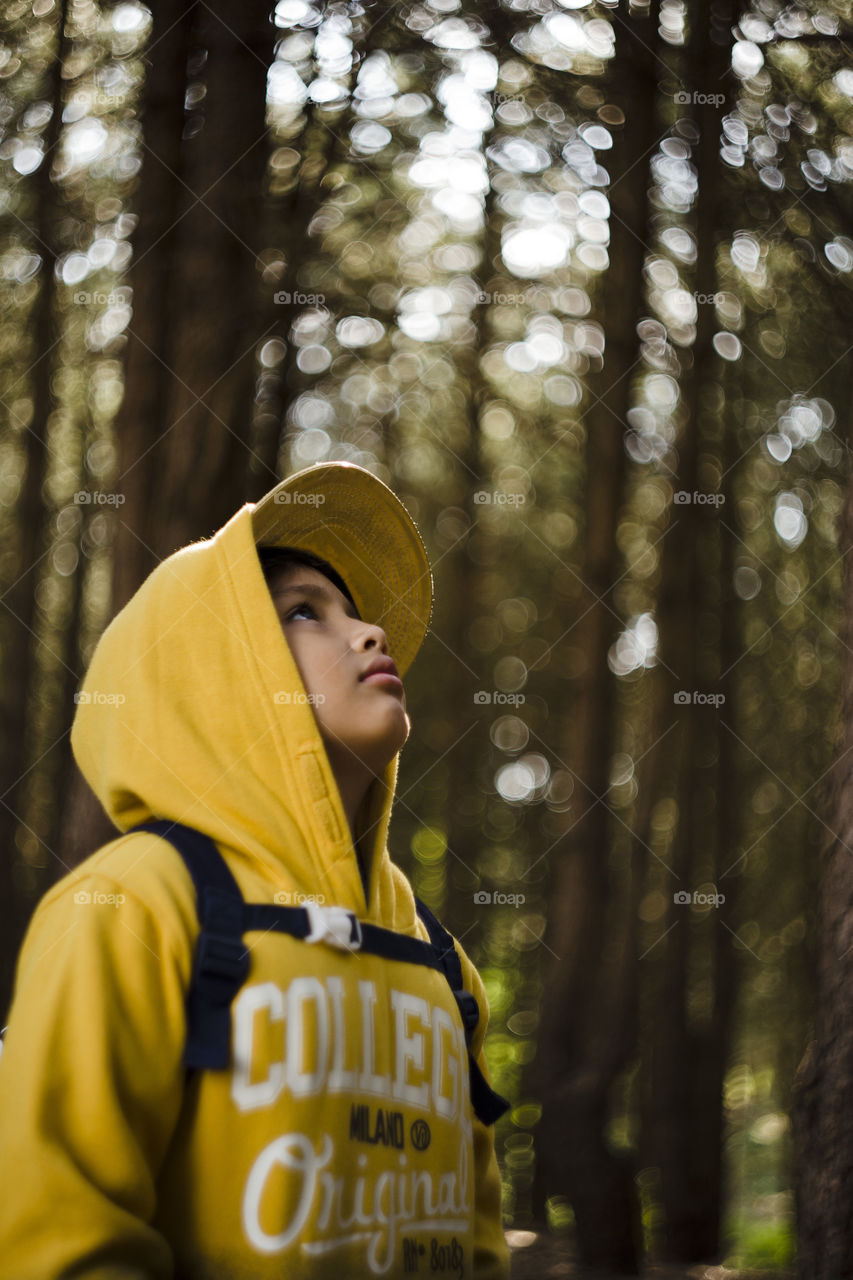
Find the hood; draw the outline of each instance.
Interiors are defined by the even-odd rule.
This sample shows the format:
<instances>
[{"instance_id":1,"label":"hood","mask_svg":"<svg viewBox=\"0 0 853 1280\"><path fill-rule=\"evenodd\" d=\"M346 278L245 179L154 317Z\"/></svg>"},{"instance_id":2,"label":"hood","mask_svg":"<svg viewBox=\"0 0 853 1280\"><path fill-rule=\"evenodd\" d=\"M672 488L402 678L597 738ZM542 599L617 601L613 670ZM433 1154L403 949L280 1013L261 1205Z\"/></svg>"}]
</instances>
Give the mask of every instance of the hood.
<instances>
[{"instance_id":1,"label":"hood","mask_svg":"<svg viewBox=\"0 0 853 1280\"><path fill-rule=\"evenodd\" d=\"M307 893L323 893L328 901L365 915L365 897L353 843L338 787L311 707L264 579L254 543L251 504L245 505L212 537L179 550L158 566L102 634L78 696L70 743L78 765L111 820L122 831L153 817L170 819L200 829L221 846L264 866L274 884ZM386 843L399 760L396 754L367 791L356 827L371 876L367 918L378 916L379 885L392 874Z\"/></svg>"}]
</instances>

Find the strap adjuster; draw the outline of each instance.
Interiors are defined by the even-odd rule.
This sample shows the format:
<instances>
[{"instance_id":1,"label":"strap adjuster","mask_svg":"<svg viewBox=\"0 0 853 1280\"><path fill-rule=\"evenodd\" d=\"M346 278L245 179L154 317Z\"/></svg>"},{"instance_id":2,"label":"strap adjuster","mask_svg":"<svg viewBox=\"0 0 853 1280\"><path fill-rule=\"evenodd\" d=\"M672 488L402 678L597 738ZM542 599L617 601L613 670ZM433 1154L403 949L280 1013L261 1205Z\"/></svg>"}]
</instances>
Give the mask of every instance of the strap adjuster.
<instances>
[{"instance_id":1,"label":"strap adjuster","mask_svg":"<svg viewBox=\"0 0 853 1280\"><path fill-rule=\"evenodd\" d=\"M324 907L309 902L304 907L309 923L310 929L304 940L309 943L324 942L341 950L356 951L361 949L363 938L360 921L352 912L338 906Z\"/></svg>"}]
</instances>

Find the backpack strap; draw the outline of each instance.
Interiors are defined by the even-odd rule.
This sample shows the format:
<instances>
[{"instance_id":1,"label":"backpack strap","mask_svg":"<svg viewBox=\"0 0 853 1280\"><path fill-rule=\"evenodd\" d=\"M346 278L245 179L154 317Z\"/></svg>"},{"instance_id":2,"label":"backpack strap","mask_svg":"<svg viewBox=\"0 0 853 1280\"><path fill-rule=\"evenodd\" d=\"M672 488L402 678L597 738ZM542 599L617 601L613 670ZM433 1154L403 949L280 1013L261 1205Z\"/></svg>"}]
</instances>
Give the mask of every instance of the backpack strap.
<instances>
[{"instance_id":1,"label":"backpack strap","mask_svg":"<svg viewBox=\"0 0 853 1280\"><path fill-rule=\"evenodd\" d=\"M473 1035L479 1020L479 1007L473 994L464 989L461 963L453 938L424 903L416 897L417 911L429 933L432 944L441 959L444 972L460 1010L468 1047L470 1087L473 1108L479 1120L486 1125L492 1124L510 1108L511 1104L488 1084L471 1050Z\"/></svg>"},{"instance_id":2,"label":"backpack strap","mask_svg":"<svg viewBox=\"0 0 853 1280\"><path fill-rule=\"evenodd\" d=\"M193 972L187 1002L187 1037L183 1060L188 1068L226 1068L230 1062L231 1002L248 975L250 958L243 941L243 898L238 886L214 842L204 834L185 825L164 820L155 820L135 826L132 831L148 831L169 841L181 855L194 883L201 929L195 953Z\"/></svg>"},{"instance_id":3,"label":"backpack strap","mask_svg":"<svg viewBox=\"0 0 853 1280\"><path fill-rule=\"evenodd\" d=\"M357 920L354 914L339 908L320 909L245 902L233 876L213 840L196 829L168 820L153 820L136 826L126 832L147 831L169 841L181 856L194 882L201 928L195 954L193 971L187 1002L187 1038L183 1059L185 1067L223 1069L230 1064L231 1004L249 973L250 957L242 937L246 931L281 932L310 943L322 941L351 952L363 951L387 959L422 965L444 973L459 1008L468 1047L470 1088L473 1110L482 1124L491 1124L509 1109L510 1103L490 1088L469 1048L480 1016L476 998L463 987L461 963L452 938L428 908L416 897L417 910L429 933L430 942Z\"/></svg>"}]
</instances>

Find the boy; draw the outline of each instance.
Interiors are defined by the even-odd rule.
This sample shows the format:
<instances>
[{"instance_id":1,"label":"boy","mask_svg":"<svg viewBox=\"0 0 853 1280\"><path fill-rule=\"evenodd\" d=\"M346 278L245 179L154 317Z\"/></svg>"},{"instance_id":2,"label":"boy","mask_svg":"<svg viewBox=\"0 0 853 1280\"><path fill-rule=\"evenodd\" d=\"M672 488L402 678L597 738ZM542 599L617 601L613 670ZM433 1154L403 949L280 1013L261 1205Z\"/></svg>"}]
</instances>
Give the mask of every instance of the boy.
<instances>
[{"instance_id":1,"label":"boy","mask_svg":"<svg viewBox=\"0 0 853 1280\"><path fill-rule=\"evenodd\" d=\"M487 1007L482 981L460 948L432 950L407 879L389 859L386 840L401 748L410 732L402 680L428 630L432 596L429 564L417 528L396 496L372 474L350 464L330 462L290 476L257 505L247 504L212 538L186 547L160 564L103 634L78 699L71 741L79 766L121 834L52 888L37 907L22 949L0 1073L0 1277L12 1280L270 1280L442 1274L503 1280L509 1271L500 1213L500 1184L490 1120L503 1109L481 1074ZM453 993L451 981L476 997L476 1029L465 1044L471 996Z\"/></svg>"}]
</instances>

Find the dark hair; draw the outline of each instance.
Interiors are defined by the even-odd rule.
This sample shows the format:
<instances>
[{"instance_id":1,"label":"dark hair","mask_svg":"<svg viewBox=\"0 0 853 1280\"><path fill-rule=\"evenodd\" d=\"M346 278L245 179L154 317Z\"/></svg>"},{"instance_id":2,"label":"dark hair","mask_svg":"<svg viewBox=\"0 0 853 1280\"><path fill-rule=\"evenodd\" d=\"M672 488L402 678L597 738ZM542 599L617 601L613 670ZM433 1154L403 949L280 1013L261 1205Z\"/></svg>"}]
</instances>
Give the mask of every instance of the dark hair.
<instances>
[{"instance_id":1,"label":"dark hair","mask_svg":"<svg viewBox=\"0 0 853 1280\"><path fill-rule=\"evenodd\" d=\"M294 566L304 566L320 572L334 584L358 610L356 603L343 579L327 561L308 551L297 547L277 547L258 547L257 550L262 570L268 585L273 577Z\"/></svg>"}]
</instances>

